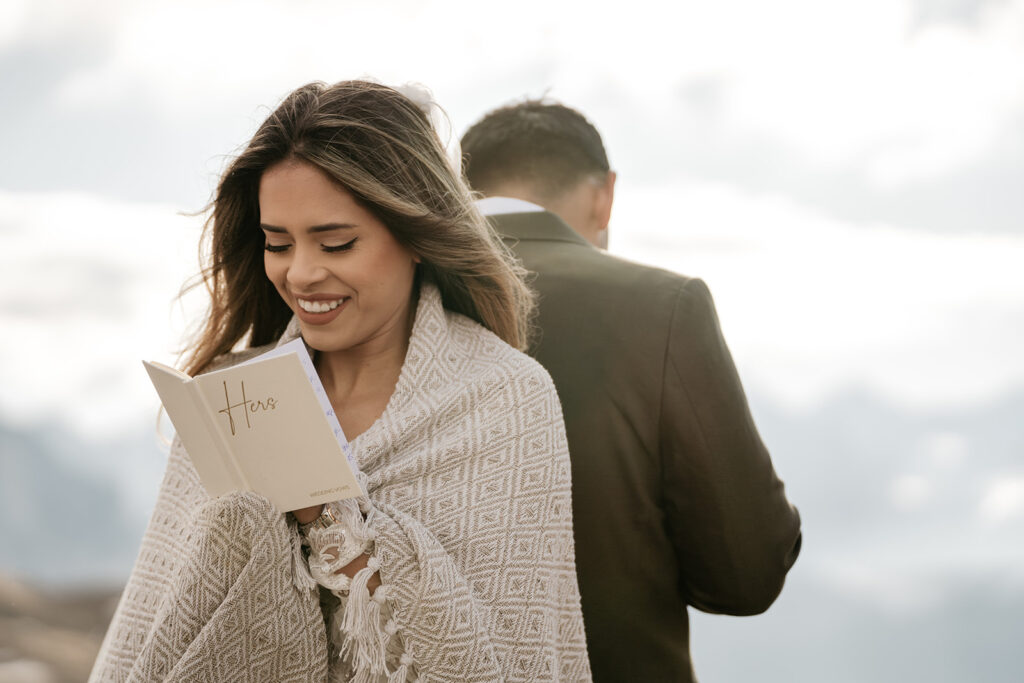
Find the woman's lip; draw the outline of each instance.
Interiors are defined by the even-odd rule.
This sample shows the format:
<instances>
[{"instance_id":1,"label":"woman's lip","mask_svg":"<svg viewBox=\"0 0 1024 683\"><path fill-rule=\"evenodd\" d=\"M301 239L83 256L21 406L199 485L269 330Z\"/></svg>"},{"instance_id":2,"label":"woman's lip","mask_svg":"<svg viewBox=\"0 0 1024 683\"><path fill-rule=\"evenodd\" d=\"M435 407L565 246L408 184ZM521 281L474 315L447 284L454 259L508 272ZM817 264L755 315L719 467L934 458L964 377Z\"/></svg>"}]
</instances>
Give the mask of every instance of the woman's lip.
<instances>
[{"instance_id":1,"label":"woman's lip","mask_svg":"<svg viewBox=\"0 0 1024 683\"><path fill-rule=\"evenodd\" d=\"M347 298L345 295L323 294L310 294L308 295L292 292L292 296L297 299L301 299L309 301L332 301Z\"/></svg>"},{"instance_id":2,"label":"woman's lip","mask_svg":"<svg viewBox=\"0 0 1024 683\"><path fill-rule=\"evenodd\" d=\"M315 297L295 297L308 301L335 301L341 299L341 303L333 309L323 312L308 312L296 303L295 308L295 312L301 321L313 325L322 325L332 322L347 306L350 300L349 297L319 295Z\"/></svg>"}]
</instances>

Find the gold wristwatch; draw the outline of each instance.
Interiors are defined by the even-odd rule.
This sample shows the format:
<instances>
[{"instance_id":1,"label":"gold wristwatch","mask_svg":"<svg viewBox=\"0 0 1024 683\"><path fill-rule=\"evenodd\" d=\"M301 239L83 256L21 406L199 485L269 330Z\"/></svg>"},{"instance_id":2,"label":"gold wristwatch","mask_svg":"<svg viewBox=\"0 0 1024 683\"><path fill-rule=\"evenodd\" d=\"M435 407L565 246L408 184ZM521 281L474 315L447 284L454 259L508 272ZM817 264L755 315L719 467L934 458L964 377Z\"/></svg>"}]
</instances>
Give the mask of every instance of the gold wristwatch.
<instances>
[{"instance_id":1,"label":"gold wristwatch","mask_svg":"<svg viewBox=\"0 0 1024 683\"><path fill-rule=\"evenodd\" d=\"M335 515L329 504L324 504L323 509L320 515L310 522L300 526L303 531L313 528L319 528L323 529L341 522Z\"/></svg>"}]
</instances>

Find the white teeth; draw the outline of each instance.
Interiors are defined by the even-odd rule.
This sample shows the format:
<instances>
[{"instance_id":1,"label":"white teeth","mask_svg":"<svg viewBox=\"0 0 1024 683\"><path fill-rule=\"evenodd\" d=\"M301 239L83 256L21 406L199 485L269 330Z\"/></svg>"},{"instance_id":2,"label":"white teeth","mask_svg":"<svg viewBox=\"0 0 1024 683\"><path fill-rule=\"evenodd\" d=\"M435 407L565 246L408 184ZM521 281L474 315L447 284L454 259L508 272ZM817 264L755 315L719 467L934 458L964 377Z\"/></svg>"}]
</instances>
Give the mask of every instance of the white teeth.
<instances>
[{"instance_id":1,"label":"white teeth","mask_svg":"<svg viewBox=\"0 0 1024 683\"><path fill-rule=\"evenodd\" d=\"M323 313L336 309L344 300L344 298L332 301L323 301L317 302L297 298L296 300L300 308L311 313Z\"/></svg>"}]
</instances>

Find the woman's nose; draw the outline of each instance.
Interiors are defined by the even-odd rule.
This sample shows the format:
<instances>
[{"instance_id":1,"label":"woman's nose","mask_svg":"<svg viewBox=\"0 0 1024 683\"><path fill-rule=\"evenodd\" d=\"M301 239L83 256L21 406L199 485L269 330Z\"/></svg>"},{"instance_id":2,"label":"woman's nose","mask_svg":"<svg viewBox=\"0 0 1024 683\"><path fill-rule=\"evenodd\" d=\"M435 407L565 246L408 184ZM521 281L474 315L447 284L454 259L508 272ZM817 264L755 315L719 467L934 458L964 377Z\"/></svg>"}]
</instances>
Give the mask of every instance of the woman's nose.
<instances>
[{"instance_id":1,"label":"woman's nose","mask_svg":"<svg viewBox=\"0 0 1024 683\"><path fill-rule=\"evenodd\" d=\"M327 269L323 264L318 250L310 248L301 248L297 246L294 249L294 257L288 268L287 278L292 287L300 291L323 280L327 275Z\"/></svg>"}]
</instances>

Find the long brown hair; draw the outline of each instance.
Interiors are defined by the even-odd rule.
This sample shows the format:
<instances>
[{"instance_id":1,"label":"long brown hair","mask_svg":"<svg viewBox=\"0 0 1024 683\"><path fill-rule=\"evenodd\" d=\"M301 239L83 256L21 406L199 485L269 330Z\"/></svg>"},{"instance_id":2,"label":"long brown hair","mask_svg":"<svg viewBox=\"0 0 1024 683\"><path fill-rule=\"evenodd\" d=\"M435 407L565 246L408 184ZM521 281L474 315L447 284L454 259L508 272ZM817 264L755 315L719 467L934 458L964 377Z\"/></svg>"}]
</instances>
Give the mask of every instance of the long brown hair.
<instances>
[{"instance_id":1,"label":"long brown hair","mask_svg":"<svg viewBox=\"0 0 1024 683\"><path fill-rule=\"evenodd\" d=\"M298 159L317 166L342 185L389 228L397 240L421 258L420 275L438 285L445 307L476 320L515 348L525 349L534 299L523 279L525 272L475 208L466 181L450 168L440 141L427 116L413 101L392 88L366 81L345 81L330 86L314 82L292 91L260 127L243 152L235 158L220 180L203 233L204 251L210 254L201 274L211 299L210 311L195 345L186 357L186 369L191 375L205 370L215 358L234 349L243 339L248 347L266 344L280 337L292 314L264 273L263 261L264 239L260 226L258 187L264 170L287 159Z\"/></svg>"}]
</instances>

